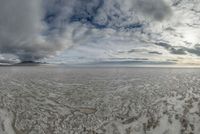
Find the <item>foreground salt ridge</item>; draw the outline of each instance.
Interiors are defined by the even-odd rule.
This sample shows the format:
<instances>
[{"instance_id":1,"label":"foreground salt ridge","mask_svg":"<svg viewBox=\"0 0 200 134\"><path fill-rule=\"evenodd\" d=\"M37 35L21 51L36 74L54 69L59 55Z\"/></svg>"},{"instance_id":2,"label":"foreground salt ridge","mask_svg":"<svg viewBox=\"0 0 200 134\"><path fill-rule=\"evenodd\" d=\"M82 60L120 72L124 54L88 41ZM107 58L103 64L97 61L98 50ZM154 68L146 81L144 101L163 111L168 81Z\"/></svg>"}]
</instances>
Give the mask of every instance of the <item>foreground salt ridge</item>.
<instances>
[{"instance_id":1,"label":"foreground salt ridge","mask_svg":"<svg viewBox=\"0 0 200 134\"><path fill-rule=\"evenodd\" d=\"M0 109L0 125L1 123L0 130L0 134L15 134L15 133L12 127L12 120L13 118L11 113L10 113L6 110Z\"/></svg>"},{"instance_id":2,"label":"foreground salt ridge","mask_svg":"<svg viewBox=\"0 0 200 134\"><path fill-rule=\"evenodd\" d=\"M28 67L18 67L14 68L2 68L0 71L1 76L0 81L0 134L71 134L75 133L80 134L166 134L199 134L200 130L200 70L186 69L135 69L120 68L116 69L107 68L101 69L76 69L56 68L40 67L36 68Z\"/></svg>"}]
</instances>

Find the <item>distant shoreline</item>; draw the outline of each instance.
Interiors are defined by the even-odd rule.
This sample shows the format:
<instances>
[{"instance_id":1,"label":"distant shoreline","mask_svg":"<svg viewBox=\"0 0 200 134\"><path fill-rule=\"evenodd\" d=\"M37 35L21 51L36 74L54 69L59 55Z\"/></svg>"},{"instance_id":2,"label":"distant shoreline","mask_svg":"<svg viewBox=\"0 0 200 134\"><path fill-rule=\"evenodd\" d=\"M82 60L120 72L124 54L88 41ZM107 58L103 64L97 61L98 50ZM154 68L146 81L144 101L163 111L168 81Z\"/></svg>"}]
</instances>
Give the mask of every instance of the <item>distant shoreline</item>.
<instances>
[{"instance_id":1,"label":"distant shoreline","mask_svg":"<svg viewBox=\"0 0 200 134\"><path fill-rule=\"evenodd\" d=\"M124 65L126 64L122 65L118 65L114 64L115 65L109 64L110 65L102 64L59 64L47 63L43 63L38 62L34 63L22 63L10 64L6 64L4 63L0 64L0 67L27 67L25 66L30 67L45 66L54 67L58 67L75 68L164 68L168 69L166 68L184 69L184 68L187 69L192 69L192 68L196 69L200 69L200 66L184 65Z\"/></svg>"}]
</instances>

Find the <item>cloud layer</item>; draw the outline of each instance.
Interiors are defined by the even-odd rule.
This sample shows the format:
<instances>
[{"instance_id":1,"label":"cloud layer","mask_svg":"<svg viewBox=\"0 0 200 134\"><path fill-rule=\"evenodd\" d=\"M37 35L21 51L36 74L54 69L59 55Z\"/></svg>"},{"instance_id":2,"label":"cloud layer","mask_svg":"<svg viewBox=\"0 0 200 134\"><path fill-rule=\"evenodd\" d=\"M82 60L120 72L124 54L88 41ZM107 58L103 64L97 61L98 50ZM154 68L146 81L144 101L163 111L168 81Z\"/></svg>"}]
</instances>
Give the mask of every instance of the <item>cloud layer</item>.
<instances>
[{"instance_id":1,"label":"cloud layer","mask_svg":"<svg viewBox=\"0 0 200 134\"><path fill-rule=\"evenodd\" d=\"M2 0L0 6L0 50L1 54L9 54L16 55L21 61L38 60L47 58L60 52L67 48L71 48L60 57L60 60L67 60L61 57L76 57L81 60L86 59L94 59L98 60L118 58L143 58L163 62L171 60L176 61L183 58L194 58L194 56L198 57L200 53L198 42L198 36L200 32L199 27L200 25L198 20L200 11L200 5L197 1L193 0L189 2L186 0L72 0L14 0Z\"/></svg>"}]
</instances>

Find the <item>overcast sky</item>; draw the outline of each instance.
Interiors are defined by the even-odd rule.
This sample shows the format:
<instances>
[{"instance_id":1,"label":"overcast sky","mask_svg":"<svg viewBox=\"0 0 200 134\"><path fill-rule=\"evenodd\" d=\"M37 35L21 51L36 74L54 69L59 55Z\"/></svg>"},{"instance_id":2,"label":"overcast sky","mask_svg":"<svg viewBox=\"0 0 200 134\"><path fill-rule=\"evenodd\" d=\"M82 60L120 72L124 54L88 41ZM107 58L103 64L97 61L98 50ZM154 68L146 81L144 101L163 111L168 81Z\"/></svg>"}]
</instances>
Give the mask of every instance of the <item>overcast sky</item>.
<instances>
[{"instance_id":1,"label":"overcast sky","mask_svg":"<svg viewBox=\"0 0 200 134\"><path fill-rule=\"evenodd\" d=\"M76 63L99 62L125 62L134 61L150 63L155 63L196 64L200 64L200 4L199 0L1 0L0 9L0 52L1 54L0 59L4 60L17 59L24 61L29 60L41 60L54 63Z\"/></svg>"}]
</instances>

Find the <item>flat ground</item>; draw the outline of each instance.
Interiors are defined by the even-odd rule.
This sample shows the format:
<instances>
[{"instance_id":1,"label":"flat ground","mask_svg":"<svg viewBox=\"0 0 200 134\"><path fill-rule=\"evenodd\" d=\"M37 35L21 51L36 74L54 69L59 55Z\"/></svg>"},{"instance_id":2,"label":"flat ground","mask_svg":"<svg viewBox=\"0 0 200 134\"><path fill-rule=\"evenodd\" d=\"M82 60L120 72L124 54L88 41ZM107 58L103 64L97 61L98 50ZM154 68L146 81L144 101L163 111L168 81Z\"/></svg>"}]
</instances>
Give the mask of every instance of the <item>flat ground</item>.
<instances>
[{"instance_id":1,"label":"flat ground","mask_svg":"<svg viewBox=\"0 0 200 134\"><path fill-rule=\"evenodd\" d=\"M30 66L26 67L21 66L17 67L0 67L0 134L199 134L200 130L200 69L184 69L148 68L77 68L37 66L33 67Z\"/></svg>"}]
</instances>

